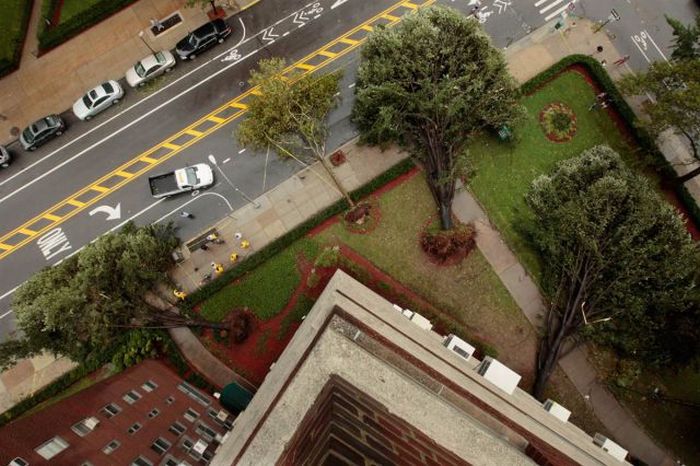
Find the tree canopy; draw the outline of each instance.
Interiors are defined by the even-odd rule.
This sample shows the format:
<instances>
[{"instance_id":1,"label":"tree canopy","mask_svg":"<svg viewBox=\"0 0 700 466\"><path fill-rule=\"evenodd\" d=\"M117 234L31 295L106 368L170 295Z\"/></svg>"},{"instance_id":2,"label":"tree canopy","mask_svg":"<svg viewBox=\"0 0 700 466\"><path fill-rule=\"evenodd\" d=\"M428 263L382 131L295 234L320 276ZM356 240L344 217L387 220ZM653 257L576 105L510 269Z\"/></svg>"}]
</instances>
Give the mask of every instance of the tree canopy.
<instances>
[{"instance_id":1,"label":"tree canopy","mask_svg":"<svg viewBox=\"0 0 700 466\"><path fill-rule=\"evenodd\" d=\"M353 110L353 120L359 126L362 142L383 145L393 142L401 144L424 166L432 193L438 206L443 228L448 229L452 227L451 210L457 168L471 134L485 128L497 128L511 123L524 112L518 101L518 86L509 74L503 54L491 44L490 40L475 20L448 8L429 7L409 16L394 28L378 28L370 35L362 49L356 89L357 97Z\"/></svg>"},{"instance_id":2,"label":"tree canopy","mask_svg":"<svg viewBox=\"0 0 700 466\"><path fill-rule=\"evenodd\" d=\"M666 130L670 130L684 137L690 146L693 157L700 162L700 59L653 63L647 71L632 75L625 76L619 83L621 90L627 95L652 95L654 100L646 103L645 110L648 118L639 119L637 123L656 137ZM700 167L678 178L678 182L684 182L700 174Z\"/></svg>"},{"instance_id":3,"label":"tree canopy","mask_svg":"<svg viewBox=\"0 0 700 466\"><path fill-rule=\"evenodd\" d=\"M311 152L322 164L348 202L354 205L346 191L336 178L326 159L326 142L329 131L327 120L328 113L338 104L338 94L339 82L342 76L340 71L324 74L303 74L286 70L284 58L274 58L259 61L259 70L251 70L250 84L259 89L250 100L246 119L238 127L235 135L241 145L264 151L271 147L283 158L290 157L299 160L295 152L300 148Z\"/></svg>"},{"instance_id":4,"label":"tree canopy","mask_svg":"<svg viewBox=\"0 0 700 466\"><path fill-rule=\"evenodd\" d=\"M144 301L144 295L159 281L166 279L165 271L172 265L171 252L178 243L171 225L154 225L138 228L130 223L117 232L104 235L77 254L52 267L45 268L19 287L14 296L13 307L22 338L0 344L0 368L8 368L20 358L36 355L44 351L67 356L79 363L110 345L125 329L149 326L187 325L190 321L180 315L155 310Z\"/></svg>"},{"instance_id":5,"label":"tree canopy","mask_svg":"<svg viewBox=\"0 0 700 466\"><path fill-rule=\"evenodd\" d=\"M656 193L645 178L632 172L614 151L604 146L598 146L560 164L552 174L538 177L533 183L525 201L534 213L532 239L543 260L543 286L550 300L545 333L540 346L535 394L538 398L560 355L563 344L576 334L592 337L615 348L622 353L652 364L671 361L677 354L673 347L680 342L668 340L670 335L680 334L676 325L689 319L699 326L698 314L690 309L690 299L695 287L694 271L698 263L698 251L677 211Z\"/></svg>"},{"instance_id":6,"label":"tree canopy","mask_svg":"<svg viewBox=\"0 0 700 466\"><path fill-rule=\"evenodd\" d=\"M695 18L695 24L686 25L675 19L666 16L667 23L672 27L674 35L672 57L675 60L679 60L700 59L700 13Z\"/></svg>"}]
</instances>

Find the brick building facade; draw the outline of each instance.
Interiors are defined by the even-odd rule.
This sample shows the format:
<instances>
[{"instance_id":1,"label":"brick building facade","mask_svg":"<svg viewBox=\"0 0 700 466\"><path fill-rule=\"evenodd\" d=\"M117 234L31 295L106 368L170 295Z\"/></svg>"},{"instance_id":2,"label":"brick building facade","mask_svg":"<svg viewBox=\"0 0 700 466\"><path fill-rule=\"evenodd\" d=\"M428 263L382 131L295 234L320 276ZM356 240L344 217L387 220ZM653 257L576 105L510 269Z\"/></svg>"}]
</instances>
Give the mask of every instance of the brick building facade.
<instances>
[{"instance_id":1,"label":"brick building facade","mask_svg":"<svg viewBox=\"0 0 700 466\"><path fill-rule=\"evenodd\" d=\"M159 361L147 360L56 403L30 416L19 419L0 428L0 465L45 465L96 466L127 465L146 466L188 464L208 464L216 448L232 424L232 417L223 410L216 399L180 379L169 367Z\"/></svg>"}]
</instances>

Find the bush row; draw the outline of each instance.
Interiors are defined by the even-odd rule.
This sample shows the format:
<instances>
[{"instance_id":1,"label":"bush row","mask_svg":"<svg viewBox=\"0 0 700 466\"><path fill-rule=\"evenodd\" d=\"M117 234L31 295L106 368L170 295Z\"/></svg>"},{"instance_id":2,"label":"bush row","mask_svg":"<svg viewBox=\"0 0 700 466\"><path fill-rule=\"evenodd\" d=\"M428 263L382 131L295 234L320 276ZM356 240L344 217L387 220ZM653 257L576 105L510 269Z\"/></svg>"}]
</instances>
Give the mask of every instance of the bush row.
<instances>
[{"instance_id":1,"label":"bush row","mask_svg":"<svg viewBox=\"0 0 700 466\"><path fill-rule=\"evenodd\" d=\"M603 66L595 59L586 55L575 54L565 57L521 86L521 92L526 95L534 92L571 66L580 65L584 67L607 95L624 121L627 127L644 154L645 158L644 162L657 173L664 183L673 187L678 197L686 209L690 218L696 225L700 225L700 208L685 186L673 181L678 177L673 167L666 159L659 149L654 138L644 129L637 125L637 117Z\"/></svg>"},{"instance_id":2,"label":"bush row","mask_svg":"<svg viewBox=\"0 0 700 466\"><path fill-rule=\"evenodd\" d=\"M40 51L46 51L63 43L127 6L135 2L137 0L103 0L75 15L66 21L40 31L38 35L39 47Z\"/></svg>"},{"instance_id":3,"label":"bush row","mask_svg":"<svg viewBox=\"0 0 700 466\"><path fill-rule=\"evenodd\" d=\"M224 287L236 279L246 274L302 237L315 227L331 217L340 213L349 208L346 199L341 199L316 214L282 236L247 258L237 266L226 271L218 278L206 284L188 296L186 300L179 307L189 312L194 305L207 299L218 292ZM407 172L415 166L410 158L402 161L351 193L351 198L356 201L365 197L390 181Z\"/></svg>"},{"instance_id":4,"label":"bush row","mask_svg":"<svg viewBox=\"0 0 700 466\"><path fill-rule=\"evenodd\" d=\"M22 6L21 23L21 29L17 37L13 39L14 45L14 49L13 56L9 58L7 57L0 59L0 78L4 77L18 68L26 35L33 2L29 1L24 1Z\"/></svg>"}]
</instances>

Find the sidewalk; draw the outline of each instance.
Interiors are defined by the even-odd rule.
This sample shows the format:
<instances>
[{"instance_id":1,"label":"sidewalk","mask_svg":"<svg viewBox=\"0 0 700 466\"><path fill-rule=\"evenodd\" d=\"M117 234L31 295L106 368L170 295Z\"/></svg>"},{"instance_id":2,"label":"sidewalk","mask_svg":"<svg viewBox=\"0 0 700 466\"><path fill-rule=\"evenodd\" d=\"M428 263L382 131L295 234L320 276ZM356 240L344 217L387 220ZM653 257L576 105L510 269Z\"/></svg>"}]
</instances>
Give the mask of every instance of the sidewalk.
<instances>
[{"instance_id":1,"label":"sidewalk","mask_svg":"<svg viewBox=\"0 0 700 466\"><path fill-rule=\"evenodd\" d=\"M6 144L17 138L10 133L12 128L22 129L28 124L48 114L59 113L70 109L73 103L89 89L108 79L122 79L127 69L150 52L139 37L138 33L144 31L144 40L155 50L170 49L189 31L208 21L209 6L185 8L185 0L140 0L41 56L37 57L38 42L36 34L41 16L41 0L33 0L34 4L19 69L0 80L0 113L8 118L0 123L0 144ZM184 21L156 37L148 30L152 18L162 19L178 11ZM236 0L243 10L259 0ZM226 9L227 16L232 14L235 10ZM226 2L218 2L221 6Z\"/></svg>"}]
</instances>

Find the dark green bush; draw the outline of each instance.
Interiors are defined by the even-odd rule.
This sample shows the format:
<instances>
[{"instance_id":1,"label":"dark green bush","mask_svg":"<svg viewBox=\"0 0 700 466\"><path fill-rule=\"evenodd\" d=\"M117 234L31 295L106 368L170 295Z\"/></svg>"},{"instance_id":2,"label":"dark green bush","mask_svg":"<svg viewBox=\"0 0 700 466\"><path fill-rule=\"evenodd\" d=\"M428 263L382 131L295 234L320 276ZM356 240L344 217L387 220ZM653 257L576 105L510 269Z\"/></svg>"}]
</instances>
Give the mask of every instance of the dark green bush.
<instances>
[{"instance_id":1,"label":"dark green bush","mask_svg":"<svg viewBox=\"0 0 700 466\"><path fill-rule=\"evenodd\" d=\"M0 59L0 78L9 74L18 68L25 39L33 2L25 0L21 18L21 31L14 41L15 43L13 56L10 58L4 58Z\"/></svg>"},{"instance_id":2,"label":"dark green bush","mask_svg":"<svg viewBox=\"0 0 700 466\"><path fill-rule=\"evenodd\" d=\"M526 94L531 94L541 87L572 66L577 65L583 66L606 94L624 121L629 131L638 146L642 149L641 153L644 159L640 161L655 171L664 183L673 187L679 199L686 209L690 218L696 225L700 225L700 208L685 186L674 182L677 175L672 166L666 159L659 149L653 137L645 130L637 125L637 117L620 92L603 66L595 59L589 56L576 54L565 57L546 70L532 78L521 86L521 93Z\"/></svg>"},{"instance_id":3,"label":"dark green bush","mask_svg":"<svg viewBox=\"0 0 700 466\"><path fill-rule=\"evenodd\" d=\"M137 0L104 0L97 3L72 17L68 20L50 28L46 28L38 34L39 50L45 51L57 46L76 36L87 29L136 1Z\"/></svg>"}]
</instances>

